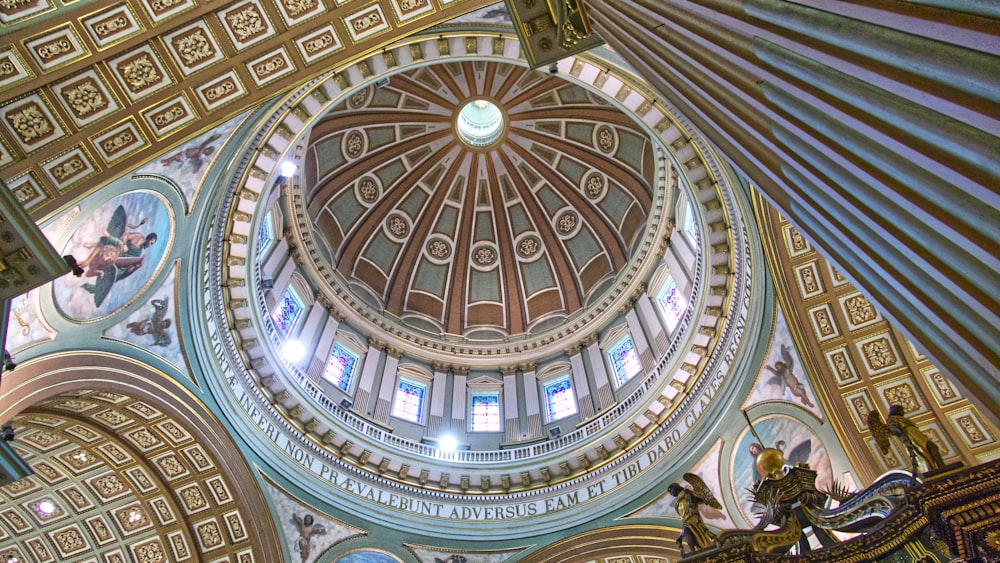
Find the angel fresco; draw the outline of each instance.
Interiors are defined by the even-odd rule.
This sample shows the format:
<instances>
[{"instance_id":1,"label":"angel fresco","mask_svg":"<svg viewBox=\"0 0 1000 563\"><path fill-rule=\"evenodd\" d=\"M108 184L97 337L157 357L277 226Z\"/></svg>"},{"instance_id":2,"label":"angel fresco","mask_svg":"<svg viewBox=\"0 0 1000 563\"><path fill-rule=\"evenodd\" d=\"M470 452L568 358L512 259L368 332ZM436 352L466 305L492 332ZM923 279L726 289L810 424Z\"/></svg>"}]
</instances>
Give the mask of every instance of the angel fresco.
<instances>
[{"instance_id":1,"label":"angel fresco","mask_svg":"<svg viewBox=\"0 0 1000 563\"><path fill-rule=\"evenodd\" d=\"M168 330L173 322L165 316L169 313L168 304L170 299L166 297L162 299L152 299L150 302L154 309L154 313L151 317L127 323L126 328L133 334L141 336L146 335L152 335L154 340L152 345L165 347L170 345L172 341Z\"/></svg>"},{"instance_id":2,"label":"angel fresco","mask_svg":"<svg viewBox=\"0 0 1000 563\"><path fill-rule=\"evenodd\" d=\"M296 514L292 514L292 520L299 534L296 545L296 550L300 553L301 561L305 562L310 557L312 546L312 537L326 533L324 526L315 522L313 515L307 513L303 518Z\"/></svg>"},{"instance_id":3,"label":"angel fresco","mask_svg":"<svg viewBox=\"0 0 1000 563\"><path fill-rule=\"evenodd\" d=\"M685 543L688 548L687 552L692 552L707 548L712 542L715 536L705 525L700 509L701 505L706 505L717 510L721 510L722 506L704 481L699 476L692 473L684 473L683 480L692 486L687 488L675 482L668 485L668 492L676 498L673 505L683 522L682 529L678 542L682 555L685 553Z\"/></svg>"},{"instance_id":4,"label":"angel fresco","mask_svg":"<svg viewBox=\"0 0 1000 563\"><path fill-rule=\"evenodd\" d=\"M137 229L145 224L145 219L134 225L128 224L125 207L118 205L101 237L95 242L84 243L83 247L92 249L88 257L77 261L80 267L84 269L84 277L96 278L93 283L84 283L81 287L93 295L95 307L100 307L107 297L115 283L129 277L143 266L144 262L143 252L154 245L159 237L155 232L144 235L137 231L127 231L127 229Z\"/></svg>"},{"instance_id":5,"label":"angel fresco","mask_svg":"<svg viewBox=\"0 0 1000 563\"><path fill-rule=\"evenodd\" d=\"M785 387L807 407L812 407L813 404L808 397L804 383L797 377L793 374L794 366L794 360L787 345L783 344L780 347L782 359L774 362L773 366L769 365L765 366L770 372L774 374L768 381L769 384Z\"/></svg>"}]
</instances>

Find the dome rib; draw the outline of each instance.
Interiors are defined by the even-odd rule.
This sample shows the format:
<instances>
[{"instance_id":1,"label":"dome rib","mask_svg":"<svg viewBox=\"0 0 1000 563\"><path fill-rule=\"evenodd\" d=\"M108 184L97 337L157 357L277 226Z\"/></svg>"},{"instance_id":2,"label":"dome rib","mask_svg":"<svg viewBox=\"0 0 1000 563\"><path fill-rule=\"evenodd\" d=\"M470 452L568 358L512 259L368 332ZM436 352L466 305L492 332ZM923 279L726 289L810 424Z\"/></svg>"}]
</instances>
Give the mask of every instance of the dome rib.
<instances>
[{"instance_id":1,"label":"dome rib","mask_svg":"<svg viewBox=\"0 0 1000 563\"><path fill-rule=\"evenodd\" d=\"M466 257L470 254L474 236L475 200L476 193L475 186L475 180L478 176L478 159L474 153L466 152L469 173L465 180L464 200L461 209L460 227L456 232L468 234L465 236L456 236L454 257ZM466 312L463 307L466 302L464 296L466 289L466 282L469 276L469 267L467 262L464 267L455 267L454 282L450 289L446 304L446 332L453 334L462 334Z\"/></svg>"},{"instance_id":2,"label":"dome rib","mask_svg":"<svg viewBox=\"0 0 1000 563\"><path fill-rule=\"evenodd\" d=\"M451 186L461 170L460 159L455 159L447 168L444 175L433 190L430 200L421 210L421 215L413 218L414 224L413 233L401 251L402 259L398 262L398 266L394 275L399 279L411 281L418 262L423 254L423 246L434 226L432 217L427 217L440 209L448 195L448 186ZM410 309L405 299L407 293L402 291L389 292L386 309L391 312L401 317L404 309ZM455 265L452 261L449 265L453 272Z\"/></svg>"},{"instance_id":3,"label":"dome rib","mask_svg":"<svg viewBox=\"0 0 1000 563\"><path fill-rule=\"evenodd\" d=\"M505 281L505 286L509 288L518 288L519 293L524 289L519 287L519 276L516 270L518 266L513 238L509 237L497 236L497 242L501 258L501 274ZM490 195L494 211L494 219L497 225L497 232L512 234L513 232L508 215L508 209L499 190L490 190ZM522 307L523 299L509 299L505 308L507 327L525 326L525 312ZM494 158L486 158L487 173L490 178L499 178L495 160L501 158L500 153L494 153Z\"/></svg>"},{"instance_id":4,"label":"dome rib","mask_svg":"<svg viewBox=\"0 0 1000 563\"><path fill-rule=\"evenodd\" d=\"M527 186L519 174L511 178L522 201L535 203L535 205L525 205L540 237L542 238L544 248L547 248L555 269L556 279L561 286L563 299L563 307L569 311L575 310L583 306L582 289L579 285L580 281L572 265L572 259L569 255L568 251L559 241L558 237L551 231L551 222L548 217L542 215L543 206L542 202L538 201L536 193ZM515 169L505 154L501 153L500 157L504 160L509 170ZM507 148L516 149L516 144L508 144ZM537 160L533 155L527 155L530 161ZM572 285L564 283L567 279L573 281ZM528 325L537 319L525 320ZM530 297L525 295L525 301Z\"/></svg>"},{"instance_id":5,"label":"dome rib","mask_svg":"<svg viewBox=\"0 0 1000 563\"><path fill-rule=\"evenodd\" d=\"M361 220L355 222L358 226L345 237L346 244L338 258L337 268L344 275L350 277L353 273L353 266L367 247L375 233L382 229L383 220L371 220L371 218L384 218L397 208L399 203L414 190L419 189L418 183L439 161L435 159L426 159L416 167L408 171L391 186L387 186L383 197L365 213ZM443 152L450 152L456 143L452 140L446 145L449 150ZM387 290L383 289L382 294L383 302ZM419 220L415 217L411 217L415 225ZM392 278L392 271L386 273ZM442 136L434 134L435 138Z\"/></svg>"}]
</instances>

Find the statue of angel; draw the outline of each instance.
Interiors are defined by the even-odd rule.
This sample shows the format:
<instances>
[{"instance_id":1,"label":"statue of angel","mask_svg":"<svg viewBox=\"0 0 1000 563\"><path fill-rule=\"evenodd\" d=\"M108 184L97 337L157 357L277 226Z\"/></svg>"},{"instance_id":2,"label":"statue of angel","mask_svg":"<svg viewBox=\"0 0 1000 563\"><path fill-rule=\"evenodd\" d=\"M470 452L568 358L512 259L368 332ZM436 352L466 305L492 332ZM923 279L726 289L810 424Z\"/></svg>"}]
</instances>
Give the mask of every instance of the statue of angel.
<instances>
[{"instance_id":1,"label":"statue of angel","mask_svg":"<svg viewBox=\"0 0 1000 563\"><path fill-rule=\"evenodd\" d=\"M705 524L699 508L703 504L716 509L722 509L721 505L707 485L699 476L692 473L684 473L683 478L692 488L685 487L675 482L668 485L668 492L675 497L673 505L683 522L682 531L677 543L683 556L685 553L685 542L691 552L706 548L711 544L715 537Z\"/></svg>"},{"instance_id":2,"label":"statue of angel","mask_svg":"<svg viewBox=\"0 0 1000 563\"><path fill-rule=\"evenodd\" d=\"M888 414L888 420L884 423L880 413L876 410L871 411L868 416L868 425L883 454L888 453L890 447L889 440L889 434L894 435L900 439L910 456L913 467L913 473L917 474L917 455L924 459L929 469L942 467L944 463L938 446L911 421L904 416L904 408L900 405L891 405Z\"/></svg>"}]
</instances>

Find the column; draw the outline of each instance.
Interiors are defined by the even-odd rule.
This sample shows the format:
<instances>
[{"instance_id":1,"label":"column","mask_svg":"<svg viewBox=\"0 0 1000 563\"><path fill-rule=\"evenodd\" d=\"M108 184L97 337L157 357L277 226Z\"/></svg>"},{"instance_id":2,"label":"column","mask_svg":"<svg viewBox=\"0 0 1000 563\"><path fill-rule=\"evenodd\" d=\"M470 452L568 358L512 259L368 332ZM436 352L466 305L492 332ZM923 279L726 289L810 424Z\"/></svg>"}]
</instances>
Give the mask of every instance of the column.
<instances>
[{"instance_id":1,"label":"column","mask_svg":"<svg viewBox=\"0 0 1000 563\"><path fill-rule=\"evenodd\" d=\"M455 436L459 443L465 443L468 426L467 418L469 413L468 400L468 367L459 367L453 368L453 381L450 432Z\"/></svg>"},{"instance_id":2,"label":"column","mask_svg":"<svg viewBox=\"0 0 1000 563\"><path fill-rule=\"evenodd\" d=\"M369 345L367 353L365 357L357 390L355 394L353 410L366 414L370 414L368 407L373 389L376 375L381 356L382 343L373 339L369 339Z\"/></svg>"},{"instance_id":3,"label":"column","mask_svg":"<svg viewBox=\"0 0 1000 563\"><path fill-rule=\"evenodd\" d=\"M262 279L273 279L280 265L288 258L289 250L287 240L281 239L274 243L274 247L271 250L266 260L261 267L261 273Z\"/></svg>"},{"instance_id":4,"label":"column","mask_svg":"<svg viewBox=\"0 0 1000 563\"><path fill-rule=\"evenodd\" d=\"M320 337L319 327L324 318L328 316L326 309L318 302L313 302L306 314L304 322L300 323L299 330L295 333L294 337L303 347L305 351L301 360L295 363L300 368L308 365L315 349L315 345Z\"/></svg>"},{"instance_id":5,"label":"column","mask_svg":"<svg viewBox=\"0 0 1000 563\"><path fill-rule=\"evenodd\" d=\"M265 300L269 311L272 311L278 302L278 300L287 288L289 284L296 267L294 261L289 259L284 264L273 280L273 289L265 293Z\"/></svg>"},{"instance_id":6,"label":"column","mask_svg":"<svg viewBox=\"0 0 1000 563\"><path fill-rule=\"evenodd\" d=\"M525 411L527 419L527 439L535 439L543 436L542 427L542 414L540 409L539 392L539 387L535 371L535 364L522 366L523 385L525 400Z\"/></svg>"},{"instance_id":7,"label":"column","mask_svg":"<svg viewBox=\"0 0 1000 563\"><path fill-rule=\"evenodd\" d=\"M601 410L605 409L615 402L611 385L609 379L605 360L596 335L592 335L585 342L587 352L587 356L591 367L591 374L597 388L597 397L596 406Z\"/></svg>"},{"instance_id":8,"label":"column","mask_svg":"<svg viewBox=\"0 0 1000 563\"><path fill-rule=\"evenodd\" d=\"M431 391L430 404L427 428L426 434L431 437L437 437L444 431L449 430L443 424L447 386L448 367L443 364L435 362L433 365L433 381Z\"/></svg>"},{"instance_id":9,"label":"column","mask_svg":"<svg viewBox=\"0 0 1000 563\"><path fill-rule=\"evenodd\" d=\"M579 412L581 420L586 420L590 418L595 414L595 410L593 401L580 348L579 346L575 346L565 352L570 361L571 369L571 375L576 396L579 408Z\"/></svg>"},{"instance_id":10,"label":"column","mask_svg":"<svg viewBox=\"0 0 1000 563\"><path fill-rule=\"evenodd\" d=\"M519 421L518 400L516 376L516 368L512 367L505 367L500 369L503 378L504 416L505 420L504 427L506 442L515 442L521 440L521 431Z\"/></svg>"},{"instance_id":11,"label":"column","mask_svg":"<svg viewBox=\"0 0 1000 563\"><path fill-rule=\"evenodd\" d=\"M387 349L378 396L376 401L376 405L373 417L377 422L388 423L388 420L394 392L397 386L397 372L399 360L401 358L402 352L392 349Z\"/></svg>"},{"instance_id":12,"label":"column","mask_svg":"<svg viewBox=\"0 0 1000 563\"><path fill-rule=\"evenodd\" d=\"M996 12L979 11L977 3L909 4L904 17L895 4L742 0L726 3L680 0L583 0L595 30L665 98L670 100L823 254L842 267L845 274L941 368L965 384L985 408L1000 416L1000 330L996 220L1000 127L996 112L1000 80L1000 58L995 47L1000 36Z\"/></svg>"},{"instance_id":13,"label":"column","mask_svg":"<svg viewBox=\"0 0 1000 563\"><path fill-rule=\"evenodd\" d=\"M656 362L636 312L634 306L628 306L624 313L631 337L637 353L643 366L645 375L649 373L656 367Z\"/></svg>"},{"instance_id":14,"label":"column","mask_svg":"<svg viewBox=\"0 0 1000 563\"><path fill-rule=\"evenodd\" d=\"M656 359L662 358L669 346L669 340L662 322L655 312L653 303L647 292L643 292L637 299L637 307L640 321L649 331L652 335Z\"/></svg>"},{"instance_id":15,"label":"column","mask_svg":"<svg viewBox=\"0 0 1000 563\"><path fill-rule=\"evenodd\" d=\"M331 354L335 341L337 331L341 320L338 316L336 311L331 310L322 328L317 344L314 349L307 368L307 373L314 379L318 379L321 375Z\"/></svg>"}]
</instances>

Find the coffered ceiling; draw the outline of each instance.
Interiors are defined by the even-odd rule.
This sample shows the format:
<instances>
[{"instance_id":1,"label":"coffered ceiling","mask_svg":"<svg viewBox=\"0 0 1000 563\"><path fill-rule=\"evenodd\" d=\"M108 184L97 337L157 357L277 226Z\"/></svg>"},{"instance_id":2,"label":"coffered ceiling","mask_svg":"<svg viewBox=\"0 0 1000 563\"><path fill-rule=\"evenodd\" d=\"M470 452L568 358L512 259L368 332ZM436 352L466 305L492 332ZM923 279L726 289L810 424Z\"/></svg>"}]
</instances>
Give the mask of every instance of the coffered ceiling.
<instances>
[{"instance_id":1,"label":"coffered ceiling","mask_svg":"<svg viewBox=\"0 0 1000 563\"><path fill-rule=\"evenodd\" d=\"M4 28L0 49L0 175L35 217L46 214L164 150L223 120L271 98L288 87L393 40L492 2L485 0L383 0L379 2L344 0L240 0L222 3L193 0L126 0L109 5L55 0L14 0L0 4L0 27Z\"/></svg>"}]
</instances>

